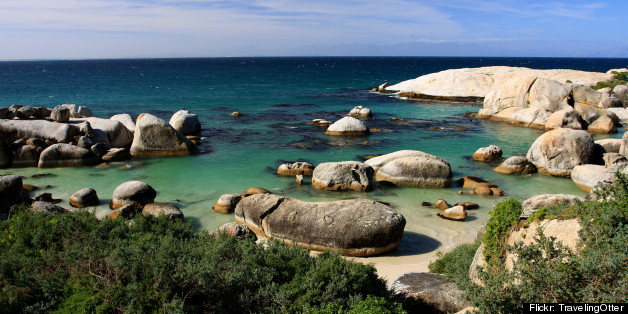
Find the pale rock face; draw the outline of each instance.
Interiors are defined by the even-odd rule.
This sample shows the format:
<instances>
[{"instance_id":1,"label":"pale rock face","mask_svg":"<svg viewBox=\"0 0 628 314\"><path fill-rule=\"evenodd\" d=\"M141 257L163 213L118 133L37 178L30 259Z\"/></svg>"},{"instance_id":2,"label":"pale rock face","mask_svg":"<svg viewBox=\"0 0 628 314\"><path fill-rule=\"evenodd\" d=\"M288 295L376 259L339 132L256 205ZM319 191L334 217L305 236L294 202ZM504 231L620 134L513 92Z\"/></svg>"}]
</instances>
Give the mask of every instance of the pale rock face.
<instances>
[{"instance_id":1,"label":"pale rock face","mask_svg":"<svg viewBox=\"0 0 628 314\"><path fill-rule=\"evenodd\" d=\"M610 168L621 169L625 168L628 163L628 158L618 153L603 153L603 158L605 165L606 168Z\"/></svg>"},{"instance_id":2,"label":"pale rock face","mask_svg":"<svg viewBox=\"0 0 628 314\"><path fill-rule=\"evenodd\" d=\"M124 113L122 114L117 114L111 117L110 120L113 120L121 122L127 129L132 135L135 131L136 126L135 122L131 116L130 114Z\"/></svg>"},{"instance_id":3,"label":"pale rock face","mask_svg":"<svg viewBox=\"0 0 628 314\"><path fill-rule=\"evenodd\" d=\"M420 151L414 150L402 150L372 158L365 161L365 164L369 165L376 171L377 171L386 164L396 159L404 157L414 157L435 158L439 157ZM443 159L439 158L442 162L447 162Z\"/></svg>"},{"instance_id":4,"label":"pale rock face","mask_svg":"<svg viewBox=\"0 0 628 314\"><path fill-rule=\"evenodd\" d=\"M553 112L564 109L569 108L568 99L569 93L561 83L553 80L538 78L531 87L529 94L530 107L537 108L541 108L551 112Z\"/></svg>"},{"instance_id":5,"label":"pale rock face","mask_svg":"<svg viewBox=\"0 0 628 314\"><path fill-rule=\"evenodd\" d=\"M118 209L128 205L134 206L136 208L141 208L150 203L153 203L157 193L151 186L141 181L129 181L121 184L114 190L110 204L111 209Z\"/></svg>"},{"instance_id":6,"label":"pale rock face","mask_svg":"<svg viewBox=\"0 0 628 314\"><path fill-rule=\"evenodd\" d=\"M331 162L319 164L314 170L312 180L312 186L318 189L332 191L345 191L349 190L360 191L370 191L372 188L373 169L366 164L354 161L346 161L342 162Z\"/></svg>"},{"instance_id":7,"label":"pale rock face","mask_svg":"<svg viewBox=\"0 0 628 314\"><path fill-rule=\"evenodd\" d=\"M626 108L608 108L604 110L607 112L611 112L615 114L618 118L620 120L624 121L628 121L628 109Z\"/></svg>"},{"instance_id":8,"label":"pale rock face","mask_svg":"<svg viewBox=\"0 0 628 314\"><path fill-rule=\"evenodd\" d=\"M605 114L605 111L598 107L576 102L574 106L574 110L581 116L581 118L589 124L593 123L593 122L601 116Z\"/></svg>"},{"instance_id":9,"label":"pale rock face","mask_svg":"<svg viewBox=\"0 0 628 314\"><path fill-rule=\"evenodd\" d=\"M505 160L504 162L494 169L494 171L504 174L531 174L537 172L537 168L533 164L529 162L525 156L514 156Z\"/></svg>"},{"instance_id":10,"label":"pale rock face","mask_svg":"<svg viewBox=\"0 0 628 314\"><path fill-rule=\"evenodd\" d=\"M597 106L602 99L603 94L599 92L588 86L577 84L572 86L572 90L573 98L574 102L582 103L594 106Z\"/></svg>"},{"instance_id":11,"label":"pale rock face","mask_svg":"<svg viewBox=\"0 0 628 314\"><path fill-rule=\"evenodd\" d=\"M602 115L592 123L589 125L588 130L589 132L598 133L606 133L604 134L613 133L617 133L617 129L613 120L606 115Z\"/></svg>"},{"instance_id":12,"label":"pale rock face","mask_svg":"<svg viewBox=\"0 0 628 314\"><path fill-rule=\"evenodd\" d=\"M611 108L618 107L623 109L624 105L620 99L614 96L609 96L611 97L606 97L602 98L598 105L598 107L603 108Z\"/></svg>"},{"instance_id":13,"label":"pale rock face","mask_svg":"<svg viewBox=\"0 0 628 314\"><path fill-rule=\"evenodd\" d=\"M575 166L571 172L571 179L575 182L576 186L586 192L591 192L597 185L602 184L612 184L615 173L620 169L614 168L607 168L604 166L589 164Z\"/></svg>"},{"instance_id":14,"label":"pale rock face","mask_svg":"<svg viewBox=\"0 0 628 314\"><path fill-rule=\"evenodd\" d=\"M100 158L92 153L90 150L67 144L53 144L41 152L38 164L38 168L65 167L73 167L94 165L100 163Z\"/></svg>"},{"instance_id":15,"label":"pale rock face","mask_svg":"<svg viewBox=\"0 0 628 314\"><path fill-rule=\"evenodd\" d=\"M516 123L528 127L533 127L544 128L551 113L547 110L536 108L527 108L525 109L519 110L512 114L511 119Z\"/></svg>"},{"instance_id":16,"label":"pale rock face","mask_svg":"<svg viewBox=\"0 0 628 314\"><path fill-rule=\"evenodd\" d=\"M136 123L136 130L133 137L133 141L130 150L131 156L144 157L176 156L185 155L192 155L195 146L184 136L163 120L146 113L139 116Z\"/></svg>"},{"instance_id":17,"label":"pale rock face","mask_svg":"<svg viewBox=\"0 0 628 314\"><path fill-rule=\"evenodd\" d=\"M326 132L327 135L339 135L356 136L367 135L369 134L369 130L363 122L359 120L352 117L345 117L335 122L329 126Z\"/></svg>"},{"instance_id":18,"label":"pale rock face","mask_svg":"<svg viewBox=\"0 0 628 314\"><path fill-rule=\"evenodd\" d=\"M613 93L624 105L624 106L628 105L628 85L618 85L613 88Z\"/></svg>"},{"instance_id":19,"label":"pale rock face","mask_svg":"<svg viewBox=\"0 0 628 314\"><path fill-rule=\"evenodd\" d=\"M52 122L44 120L10 120L0 119L0 132L5 136L5 140L14 141L23 138L40 138L54 142L59 142L66 143L74 140L74 136L78 135L78 128L74 126L61 123Z\"/></svg>"},{"instance_id":20,"label":"pale rock face","mask_svg":"<svg viewBox=\"0 0 628 314\"><path fill-rule=\"evenodd\" d=\"M603 139L601 140L596 140L595 143L601 145L604 149L606 153L619 153L621 147L622 139Z\"/></svg>"},{"instance_id":21,"label":"pale rock face","mask_svg":"<svg viewBox=\"0 0 628 314\"><path fill-rule=\"evenodd\" d=\"M494 145L491 145L487 147L483 147L479 149L472 155L472 159L477 161L488 162L492 162L501 160L503 153L502 149L498 146Z\"/></svg>"},{"instance_id":22,"label":"pale rock face","mask_svg":"<svg viewBox=\"0 0 628 314\"><path fill-rule=\"evenodd\" d=\"M565 109L557 111L551 114L547 120L545 126L545 130L551 130L561 128L568 128L576 130L582 130L583 121L580 115L573 109L569 107Z\"/></svg>"},{"instance_id":23,"label":"pale rock face","mask_svg":"<svg viewBox=\"0 0 628 314\"><path fill-rule=\"evenodd\" d=\"M111 147L114 148L129 147L133 140L133 135L122 122L115 120L92 117L80 118L71 120L75 123L81 123L84 121L88 122L93 130L95 138L97 138L96 142L103 141Z\"/></svg>"},{"instance_id":24,"label":"pale rock face","mask_svg":"<svg viewBox=\"0 0 628 314\"><path fill-rule=\"evenodd\" d=\"M583 198L574 195L566 194L540 194L527 199L522 203L522 212L521 217L529 217L531 213L541 208L555 205L560 204L567 204L571 205L576 204L577 201L584 201Z\"/></svg>"},{"instance_id":25,"label":"pale rock face","mask_svg":"<svg viewBox=\"0 0 628 314\"><path fill-rule=\"evenodd\" d=\"M541 173L556 176L569 177L572 169L576 166L588 163L592 156L594 149L594 143L591 135L584 131L574 130L564 128L560 128L547 132L542 135L533 143L526 156L527 159L536 166Z\"/></svg>"},{"instance_id":26,"label":"pale rock face","mask_svg":"<svg viewBox=\"0 0 628 314\"><path fill-rule=\"evenodd\" d=\"M529 107L528 100L528 92L536 79L535 77L527 77L514 77L494 84L491 89L487 94L484 101L484 108L490 110L494 114L507 108L516 107L514 108L524 109Z\"/></svg>"},{"instance_id":27,"label":"pale rock face","mask_svg":"<svg viewBox=\"0 0 628 314\"><path fill-rule=\"evenodd\" d=\"M408 304L411 309L419 309L428 307L434 309L434 312L442 313L472 313L472 311L466 312L464 310L472 305L463 298L464 292L453 282L444 275L432 273L420 273L413 272L400 275L393 283L391 288L396 296L403 299L403 305ZM419 313L422 311L415 311Z\"/></svg>"},{"instance_id":28,"label":"pale rock face","mask_svg":"<svg viewBox=\"0 0 628 314\"><path fill-rule=\"evenodd\" d=\"M71 116L71 112L68 108L61 106L56 106L52 111L50 115L50 118L55 121L60 123L64 123L68 122Z\"/></svg>"},{"instance_id":29,"label":"pale rock face","mask_svg":"<svg viewBox=\"0 0 628 314\"><path fill-rule=\"evenodd\" d=\"M493 79L488 75L466 71L464 71L469 69L454 69L425 75L412 80L405 81L395 85L389 86L386 90L398 90L402 92L410 92L418 94L456 97L471 96L483 97L488 91L493 83Z\"/></svg>"},{"instance_id":30,"label":"pale rock face","mask_svg":"<svg viewBox=\"0 0 628 314\"><path fill-rule=\"evenodd\" d=\"M627 132L622 136L621 143L619 153L627 157L628 157L628 132Z\"/></svg>"},{"instance_id":31,"label":"pale rock face","mask_svg":"<svg viewBox=\"0 0 628 314\"><path fill-rule=\"evenodd\" d=\"M181 110L174 113L170 120L169 124L176 130L180 132L185 135L193 135L198 134L201 130L201 125L197 115L193 114L186 110Z\"/></svg>"},{"instance_id":32,"label":"pale rock face","mask_svg":"<svg viewBox=\"0 0 628 314\"><path fill-rule=\"evenodd\" d=\"M322 251L328 249L337 251L341 254L351 256L368 256L382 253L393 249L400 243L406 221L402 215L388 206L381 203L363 199L344 200L332 202L307 202L271 194L259 194L245 198L239 202L235 210L236 222L246 225L259 236L273 238L314 250Z\"/></svg>"}]
</instances>

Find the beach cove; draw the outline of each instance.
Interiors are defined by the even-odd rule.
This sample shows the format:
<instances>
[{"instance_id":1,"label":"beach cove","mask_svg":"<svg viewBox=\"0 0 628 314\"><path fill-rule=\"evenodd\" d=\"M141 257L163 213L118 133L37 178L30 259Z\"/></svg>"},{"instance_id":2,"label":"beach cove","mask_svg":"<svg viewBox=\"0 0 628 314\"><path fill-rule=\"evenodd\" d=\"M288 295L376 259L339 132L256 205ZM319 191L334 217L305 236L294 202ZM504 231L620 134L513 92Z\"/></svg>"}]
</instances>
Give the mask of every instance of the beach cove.
<instances>
[{"instance_id":1,"label":"beach cove","mask_svg":"<svg viewBox=\"0 0 628 314\"><path fill-rule=\"evenodd\" d=\"M511 197L521 200L540 193L565 193L585 196L570 180L539 175L527 176L505 176L491 171L497 164L476 163L468 157L479 148L493 144L501 147L506 157L525 154L532 143L543 131L465 117L465 112L478 112L482 104L410 101L373 93L368 90L384 81L397 82L444 69L493 65L522 65L533 68L570 68L604 72L609 69L625 66L626 59L448 58L232 58L226 59L45 61L0 63L3 75L0 87L0 98L5 106L16 104L53 107L63 103L74 103L91 108L97 117L107 118L116 113L128 112L134 115L147 112L166 120L176 111L184 108L198 115L203 125L201 154L187 157L141 159L111 164L107 167L61 168L46 169L30 168L3 169L2 173L24 176L24 182L35 185L65 201L77 190L88 186L97 190L101 199L98 212L108 212L107 202L116 186L128 180L144 180L157 190L157 201L177 204L197 229L213 230L224 223L233 221L233 215L217 214L210 209L221 194L240 193L252 186L263 187L277 194L309 201L327 201L359 197L385 202L404 215L407 221L403 240L397 249L384 255L360 260L375 263L381 275L390 280L400 273L427 270L427 265L437 252L475 239L475 234L488 217L488 212L501 198L457 194L460 188L430 189L379 187L371 192L326 192L315 190L308 184L297 186L292 178L278 177L273 172L282 161L306 160L314 165L331 161L360 160L362 156L389 153L404 149L420 150L446 159L451 165L454 180L469 175L476 175L495 183ZM309 124L312 119L320 118L335 121L359 104L374 111L374 117L364 120L368 127L382 129L364 138L335 138L324 135L324 130ZM432 202L442 197L450 203L468 201L480 204L480 209L471 212L466 222L444 220L436 216L438 210L422 207L421 202ZM623 129L618 134L595 135L594 139L621 138ZM241 118L228 116L233 110L245 113Z\"/></svg>"}]
</instances>

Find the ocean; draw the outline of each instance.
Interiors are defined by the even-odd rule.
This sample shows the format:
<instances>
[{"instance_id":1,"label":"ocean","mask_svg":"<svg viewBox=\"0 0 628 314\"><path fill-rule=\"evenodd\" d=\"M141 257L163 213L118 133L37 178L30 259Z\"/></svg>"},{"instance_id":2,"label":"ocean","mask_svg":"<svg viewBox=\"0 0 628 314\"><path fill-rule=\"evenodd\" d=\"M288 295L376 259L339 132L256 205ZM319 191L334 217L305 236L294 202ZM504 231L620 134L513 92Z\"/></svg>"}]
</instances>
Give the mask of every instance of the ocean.
<instances>
[{"instance_id":1,"label":"ocean","mask_svg":"<svg viewBox=\"0 0 628 314\"><path fill-rule=\"evenodd\" d=\"M524 176L506 176L491 171L497 165L475 162L469 158L478 148L494 144L503 148L505 157L524 154L542 131L465 117L464 112L477 112L482 104L410 101L370 92L371 88L387 81L392 84L429 73L455 68L500 65L545 69L564 68L604 72L609 69L628 66L628 59L531 58L365 57L257 57L245 58L150 59L50 61L0 61L0 108L15 104L53 107L60 104L69 103L90 107L97 117L106 118L118 113L129 113L133 116L146 112L167 120L177 110L186 109L198 115L202 123L204 142L199 155L184 157L140 159L97 167L44 169L30 168L0 169L1 174L22 175L26 183L34 184L66 202L74 191L87 187L95 188L103 204L96 209L101 215L109 211L107 204L113 191L120 183L130 180L143 180L158 190L157 201L174 203L181 208L187 219L199 230L213 230L224 223L233 221L234 217L213 212L212 207L222 193L240 193L252 186L264 187L276 193L309 201L324 201L360 197L387 202L406 217L407 223L403 241L398 249L382 256L366 259L377 264L380 271L423 269L436 251L450 248L459 243L472 242L492 207L503 198L472 195L458 195L459 188L433 189L378 187L370 193L316 191L309 184L298 186L293 178L279 177L273 173L282 161L304 160L315 164L332 161L361 160L367 155L388 153L403 149L421 150L450 161L455 180L467 175L476 175L495 183L510 196L522 201L533 195L547 193L566 193L584 196L571 180L540 175ZM383 129L364 138L326 137L324 130L308 123L313 119L320 118L336 121L358 105L370 108L375 116L364 121L368 127ZM466 222L447 221L436 216L437 210L420 206L423 201L433 202L442 197L451 204L461 201L476 202L482 207L471 212ZM618 135L594 135L595 139L622 137L623 128ZM236 118L228 115L235 110L246 115ZM391 123L390 118L402 118L404 123ZM37 174L51 174L36 178Z\"/></svg>"}]
</instances>

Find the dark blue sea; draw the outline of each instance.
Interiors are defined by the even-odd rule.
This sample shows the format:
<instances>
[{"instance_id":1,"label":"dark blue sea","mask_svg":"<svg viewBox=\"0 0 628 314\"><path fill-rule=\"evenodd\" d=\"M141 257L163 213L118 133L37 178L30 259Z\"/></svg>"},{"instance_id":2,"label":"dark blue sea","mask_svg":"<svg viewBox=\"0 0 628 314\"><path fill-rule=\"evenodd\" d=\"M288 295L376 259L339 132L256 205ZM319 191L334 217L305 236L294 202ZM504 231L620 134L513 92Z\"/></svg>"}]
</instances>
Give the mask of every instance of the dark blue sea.
<instances>
[{"instance_id":1,"label":"dark blue sea","mask_svg":"<svg viewBox=\"0 0 628 314\"><path fill-rule=\"evenodd\" d=\"M416 149L444 158L451 163L455 179L467 175L478 175L499 185L510 196L521 200L541 193L567 193L584 195L570 180L539 175L529 176L504 176L491 171L495 165L474 162L468 157L478 148L492 144L502 146L505 156L522 155L543 131L469 118L464 113L478 111L482 105L473 103L439 103L410 101L373 93L368 90L386 81L392 84L429 73L455 68L503 65L543 69L564 68L601 72L628 66L628 59L536 58L381 57L322 57L260 58L153 59L0 62L0 108L15 104L53 107L60 104L70 103L90 107L98 117L105 118L118 113L138 114L148 112L167 120L176 111L184 108L199 115L203 126L204 142L201 155L186 157L145 159L99 167L51 169L1 169L0 173L23 175L26 183L44 187L56 198L68 199L71 193L85 187L95 187L103 204L96 211L102 214L108 211L106 204L116 186L128 180L143 180L158 190L157 201L175 203L198 229L212 230L224 223L233 221L233 215L214 214L212 207L221 194L242 192L251 186L259 186L287 196L313 201L362 197L388 202L406 217L408 223L402 244L395 252L368 260L404 271L415 266L422 269L437 250L472 241L477 231L488 217L488 212L500 199L457 194L458 189L422 189L381 187L370 193L336 193L315 191L310 185L296 185L294 179L275 176L273 172L282 161L306 160L315 164L328 161L361 160L365 155L382 154L402 149ZM383 129L367 138L343 139L324 136L324 130L308 124L314 118L337 120L358 104L370 108L376 115L365 122L369 127ZM450 203L465 201L480 203L481 209L472 212L466 222L445 221L437 217L433 209L422 207L421 202L432 202L443 197ZM235 110L244 113L245 117L233 118L228 115ZM54 175L41 178L31 177L42 172ZM390 122L392 117L406 120L403 124Z\"/></svg>"}]
</instances>

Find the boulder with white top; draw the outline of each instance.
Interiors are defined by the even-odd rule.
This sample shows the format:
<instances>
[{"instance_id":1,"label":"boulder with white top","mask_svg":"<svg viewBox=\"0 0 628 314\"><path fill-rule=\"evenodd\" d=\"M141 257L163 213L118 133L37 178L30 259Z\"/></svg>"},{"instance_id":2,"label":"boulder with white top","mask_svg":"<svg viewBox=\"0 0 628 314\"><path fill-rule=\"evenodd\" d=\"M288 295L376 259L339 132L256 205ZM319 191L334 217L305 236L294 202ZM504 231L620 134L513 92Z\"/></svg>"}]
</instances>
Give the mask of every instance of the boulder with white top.
<instances>
[{"instance_id":1,"label":"boulder with white top","mask_svg":"<svg viewBox=\"0 0 628 314\"><path fill-rule=\"evenodd\" d=\"M363 122L355 118L351 117L345 117L330 125L327 129L326 134L334 136L365 136L370 134L369 130Z\"/></svg>"}]
</instances>

